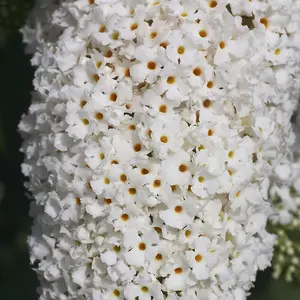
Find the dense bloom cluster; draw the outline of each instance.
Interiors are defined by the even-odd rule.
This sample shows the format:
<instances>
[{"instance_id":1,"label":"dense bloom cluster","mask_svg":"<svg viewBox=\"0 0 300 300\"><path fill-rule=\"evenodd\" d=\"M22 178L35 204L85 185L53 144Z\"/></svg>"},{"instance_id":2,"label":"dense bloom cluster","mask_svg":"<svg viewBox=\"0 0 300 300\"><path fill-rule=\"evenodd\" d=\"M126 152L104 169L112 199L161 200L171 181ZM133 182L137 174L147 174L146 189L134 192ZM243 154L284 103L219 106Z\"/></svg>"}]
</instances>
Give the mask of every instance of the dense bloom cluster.
<instances>
[{"instance_id":1,"label":"dense bloom cluster","mask_svg":"<svg viewBox=\"0 0 300 300\"><path fill-rule=\"evenodd\" d=\"M272 176L272 184L270 188L270 195L277 213L272 215L271 219L274 224L291 225L294 227L300 227L300 108L299 106L294 115L293 129L295 136L295 141L288 150L277 165Z\"/></svg>"},{"instance_id":2,"label":"dense bloom cluster","mask_svg":"<svg viewBox=\"0 0 300 300\"><path fill-rule=\"evenodd\" d=\"M19 127L25 140L22 148L25 154L23 173L29 177L28 188L34 197L31 212L36 221L29 242L32 260L41 279L40 299L163 300L190 300L245 299L258 270L266 268L270 263L275 237L265 231L267 218L273 212L268 197L269 177L294 139L290 122L299 95L300 49L300 1L188 0L79 0L53 4L43 1L42 10L36 15L37 23L24 28L25 39L34 55L32 62L36 66L33 99L28 115L24 116Z\"/></svg>"},{"instance_id":3,"label":"dense bloom cluster","mask_svg":"<svg viewBox=\"0 0 300 300\"><path fill-rule=\"evenodd\" d=\"M286 281L290 282L294 280L300 281L300 274L299 270L300 262L300 243L298 239L300 228L300 142L300 110L298 106L297 112L293 116L293 124L295 136L295 142L285 154L274 170L272 181L269 192L272 200L275 211L270 218L270 229L278 236L275 245L275 253L272 264L273 268L273 277L278 279L281 275Z\"/></svg>"}]
</instances>

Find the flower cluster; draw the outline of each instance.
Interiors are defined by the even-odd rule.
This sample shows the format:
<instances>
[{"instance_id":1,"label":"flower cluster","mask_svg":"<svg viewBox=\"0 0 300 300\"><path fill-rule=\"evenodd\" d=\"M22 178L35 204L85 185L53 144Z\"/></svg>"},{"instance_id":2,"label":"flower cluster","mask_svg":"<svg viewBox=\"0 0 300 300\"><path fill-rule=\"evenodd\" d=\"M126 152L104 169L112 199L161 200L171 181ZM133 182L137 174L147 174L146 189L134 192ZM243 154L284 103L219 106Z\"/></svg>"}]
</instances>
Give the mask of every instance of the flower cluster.
<instances>
[{"instance_id":1,"label":"flower cluster","mask_svg":"<svg viewBox=\"0 0 300 300\"><path fill-rule=\"evenodd\" d=\"M286 157L276 166L275 171L276 179L274 180L270 189L270 195L276 210L276 214L272 215L271 219L274 224L278 224L287 225L292 224L297 227L297 222L299 221L300 215L300 168L299 161L294 162L289 159L287 161ZM296 153L293 153L293 157L296 154Z\"/></svg>"},{"instance_id":2,"label":"flower cluster","mask_svg":"<svg viewBox=\"0 0 300 300\"><path fill-rule=\"evenodd\" d=\"M300 227L300 161L299 163L300 155L299 149L300 135L300 113L299 106L293 118L293 127L296 139L292 146L275 168L272 183L270 189L270 195L274 206L275 212L270 218L270 230L276 234L278 238L275 244L275 249L273 261L273 276L275 279L281 276L287 281L300 280L299 266L300 260L300 246L298 238Z\"/></svg>"},{"instance_id":3,"label":"flower cluster","mask_svg":"<svg viewBox=\"0 0 300 300\"><path fill-rule=\"evenodd\" d=\"M273 224L290 225L295 229L300 229L300 221L299 223L300 215L300 147L300 110L299 106L293 117L293 131L295 135L295 139L294 142L282 158L274 169L274 173L272 177L272 184L269 192L277 214L272 215L271 220Z\"/></svg>"},{"instance_id":4,"label":"flower cluster","mask_svg":"<svg viewBox=\"0 0 300 300\"><path fill-rule=\"evenodd\" d=\"M36 25L23 28L26 41L35 52L32 63L38 67L35 74L33 99L28 115L24 116L19 126L24 138L25 161L22 166L24 174L29 177L28 188L34 197L31 212L36 221L29 242L31 258L41 279L40 299L163 300L190 300L245 299L258 270L270 265L275 237L265 231L267 219L272 211L268 197L269 177L286 149L294 140L290 122L299 94L300 58L295 54L299 48L300 0L279 1L205 0L198 1L98 0L79 0L47 5Z\"/></svg>"},{"instance_id":5,"label":"flower cluster","mask_svg":"<svg viewBox=\"0 0 300 300\"><path fill-rule=\"evenodd\" d=\"M300 264L300 246L299 241L295 241L295 238L292 239L289 235L298 235L299 231L299 223L295 229L294 225L289 226L293 228L287 228L285 227L280 229L274 230L277 235L277 239L275 245L274 257L272 262L273 270L273 275L272 273L274 279L278 279L279 277L283 277L287 282L291 282L295 280L299 282L300 278L299 266ZM290 229L294 230L294 232L290 231Z\"/></svg>"}]
</instances>

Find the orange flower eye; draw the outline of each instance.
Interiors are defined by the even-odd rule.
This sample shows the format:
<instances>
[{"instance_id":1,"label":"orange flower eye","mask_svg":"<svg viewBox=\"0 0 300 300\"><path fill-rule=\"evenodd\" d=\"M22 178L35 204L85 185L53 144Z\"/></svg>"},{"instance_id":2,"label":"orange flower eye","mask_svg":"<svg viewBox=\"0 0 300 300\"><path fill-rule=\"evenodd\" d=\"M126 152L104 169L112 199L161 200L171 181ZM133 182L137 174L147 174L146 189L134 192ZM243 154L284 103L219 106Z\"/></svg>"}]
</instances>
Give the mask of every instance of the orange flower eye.
<instances>
[{"instance_id":1,"label":"orange flower eye","mask_svg":"<svg viewBox=\"0 0 300 300\"><path fill-rule=\"evenodd\" d=\"M158 253L155 257L155 259L159 261L163 259L163 258L162 254Z\"/></svg>"},{"instance_id":2,"label":"orange flower eye","mask_svg":"<svg viewBox=\"0 0 300 300\"><path fill-rule=\"evenodd\" d=\"M192 233L191 230L186 230L185 233L185 235L187 238L191 236Z\"/></svg>"},{"instance_id":3,"label":"orange flower eye","mask_svg":"<svg viewBox=\"0 0 300 300\"><path fill-rule=\"evenodd\" d=\"M177 53L181 55L184 54L185 50L186 49L182 46L179 46L177 50Z\"/></svg>"},{"instance_id":4,"label":"orange flower eye","mask_svg":"<svg viewBox=\"0 0 300 300\"><path fill-rule=\"evenodd\" d=\"M128 68L127 67L124 71L124 76L126 77L130 77L130 69Z\"/></svg>"},{"instance_id":5,"label":"orange flower eye","mask_svg":"<svg viewBox=\"0 0 300 300\"><path fill-rule=\"evenodd\" d=\"M87 125L85 126L89 125L89 120L87 119L83 119L82 121L84 125Z\"/></svg>"},{"instance_id":6,"label":"orange flower eye","mask_svg":"<svg viewBox=\"0 0 300 300\"><path fill-rule=\"evenodd\" d=\"M159 180L154 180L153 186L156 188L160 187L161 185L161 181Z\"/></svg>"},{"instance_id":7,"label":"orange flower eye","mask_svg":"<svg viewBox=\"0 0 300 300\"><path fill-rule=\"evenodd\" d=\"M206 108L209 108L211 105L211 101L208 99L207 99L203 102L203 106Z\"/></svg>"},{"instance_id":8,"label":"orange flower eye","mask_svg":"<svg viewBox=\"0 0 300 300\"><path fill-rule=\"evenodd\" d=\"M135 144L134 147L134 151L137 152L141 151L142 147L141 144Z\"/></svg>"},{"instance_id":9,"label":"orange flower eye","mask_svg":"<svg viewBox=\"0 0 300 300\"><path fill-rule=\"evenodd\" d=\"M187 171L188 167L186 165L182 164L179 166L179 171L182 172L183 172Z\"/></svg>"},{"instance_id":10,"label":"orange flower eye","mask_svg":"<svg viewBox=\"0 0 300 300\"><path fill-rule=\"evenodd\" d=\"M144 251L146 248L146 244L142 242L143 243L140 243L138 247L139 247L139 250Z\"/></svg>"},{"instance_id":11,"label":"orange flower eye","mask_svg":"<svg viewBox=\"0 0 300 300\"><path fill-rule=\"evenodd\" d=\"M162 143L167 143L168 141L168 137L166 136L162 136L161 135L160 140Z\"/></svg>"},{"instance_id":12,"label":"orange flower eye","mask_svg":"<svg viewBox=\"0 0 300 300\"><path fill-rule=\"evenodd\" d=\"M102 120L103 118L103 114L99 112L95 114L95 118L98 120Z\"/></svg>"},{"instance_id":13,"label":"orange flower eye","mask_svg":"<svg viewBox=\"0 0 300 300\"><path fill-rule=\"evenodd\" d=\"M121 174L120 177L120 181L125 182L127 181L127 176L125 174Z\"/></svg>"},{"instance_id":14,"label":"orange flower eye","mask_svg":"<svg viewBox=\"0 0 300 300\"><path fill-rule=\"evenodd\" d=\"M107 26L103 25L99 28L99 32L104 33L106 31L106 27Z\"/></svg>"},{"instance_id":15,"label":"orange flower eye","mask_svg":"<svg viewBox=\"0 0 300 300\"><path fill-rule=\"evenodd\" d=\"M141 171L142 176L143 175L147 175L149 172L149 170L145 168L144 167Z\"/></svg>"},{"instance_id":16,"label":"orange flower eye","mask_svg":"<svg viewBox=\"0 0 300 300\"><path fill-rule=\"evenodd\" d=\"M148 62L147 67L147 68L151 70L155 70L156 68L156 63L154 62Z\"/></svg>"},{"instance_id":17,"label":"orange flower eye","mask_svg":"<svg viewBox=\"0 0 300 300\"><path fill-rule=\"evenodd\" d=\"M129 188L128 190L129 194L134 195L136 194L136 189L134 188Z\"/></svg>"},{"instance_id":18,"label":"orange flower eye","mask_svg":"<svg viewBox=\"0 0 300 300\"><path fill-rule=\"evenodd\" d=\"M157 36L157 32L151 32L150 37L152 39L153 39Z\"/></svg>"},{"instance_id":19,"label":"orange flower eye","mask_svg":"<svg viewBox=\"0 0 300 300\"><path fill-rule=\"evenodd\" d=\"M193 71L193 74L196 76L201 76L202 72L203 71L199 68L195 68Z\"/></svg>"},{"instance_id":20,"label":"orange flower eye","mask_svg":"<svg viewBox=\"0 0 300 300\"><path fill-rule=\"evenodd\" d=\"M106 58L108 58L112 57L113 54L111 50L108 50L105 55Z\"/></svg>"},{"instance_id":21,"label":"orange flower eye","mask_svg":"<svg viewBox=\"0 0 300 300\"><path fill-rule=\"evenodd\" d=\"M167 48L168 44L166 42L162 42L161 44L160 42L160 46L164 48L165 50Z\"/></svg>"},{"instance_id":22,"label":"orange flower eye","mask_svg":"<svg viewBox=\"0 0 300 300\"><path fill-rule=\"evenodd\" d=\"M209 7L211 8L215 8L217 5L218 4L217 1L212 0L211 2L210 0Z\"/></svg>"},{"instance_id":23,"label":"orange flower eye","mask_svg":"<svg viewBox=\"0 0 300 300\"><path fill-rule=\"evenodd\" d=\"M123 221L127 221L129 218L128 214L123 214L122 213L121 218Z\"/></svg>"},{"instance_id":24,"label":"orange flower eye","mask_svg":"<svg viewBox=\"0 0 300 300\"><path fill-rule=\"evenodd\" d=\"M183 271L183 269L179 267L180 268L177 268L173 271L177 274L181 274Z\"/></svg>"},{"instance_id":25,"label":"orange flower eye","mask_svg":"<svg viewBox=\"0 0 300 300\"><path fill-rule=\"evenodd\" d=\"M115 102L117 99L117 94L115 93L111 93L109 97L110 101Z\"/></svg>"},{"instance_id":26,"label":"orange flower eye","mask_svg":"<svg viewBox=\"0 0 300 300\"><path fill-rule=\"evenodd\" d=\"M172 185L171 188L172 192L176 192L177 188L177 185Z\"/></svg>"},{"instance_id":27,"label":"orange flower eye","mask_svg":"<svg viewBox=\"0 0 300 300\"><path fill-rule=\"evenodd\" d=\"M135 23L131 25L131 30L133 31L137 29L138 28L138 24L136 23Z\"/></svg>"},{"instance_id":28,"label":"orange flower eye","mask_svg":"<svg viewBox=\"0 0 300 300\"><path fill-rule=\"evenodd\" d=\"M222 49L225 48L226 45L224 41L222 41L219 43L219 47Z\"/></svg>"},{"instance_id":29,"label":"orange flower eye","mask_svg":"<svg viewBox=\"0 0 300 300\"><path fill-rule=\"evenodd\" d=\"M167 111L167 106L165 105L160 105L159 110L161 113L166 113Z\"/></svg>"},{"instance_id":30,"label":"orange flower eye","mask_svg":"<svg viewBox=\"0 0 300 300\"><path fill-rule=\"evenodd\" d=\"M167 79L167 83L169 84L173 84L175 81L175 77L173 76L169 76Z\"/></svg>"},{"instance_id":31,"label":"orange flower eye","mask_svg":"<svg viewBox=\"0 0 300 300\"><path fill-rule=\"evenodd\" d=\"M195 261L197 262L201 262L202 258L203 257L199 254L195 256Z\"/></svg>"},{"instance_id":32,"label":"orange flower eye","mask_svg":"<svg viewBox=\"0 0 300 300\"><path fill-rule=\"evenodd\" d=\"M105 198L104 200L105 204L110 205L112 202L112 200L110 199Z\"/></svg>"},{"instance_id":33,"label":"orange flower eye","mask_svg":"<svg viewBox=\"0 0 300 300\"><path fill-rule=\"evenodd\" d=\"M205 38L207 36L207 32L205 30L201 30L199 33L200 37Z\"/></svg>"},{"instance_id":34,"label":"orange flower eye","mask_svg":"<svg viewBox=\"0 0 300 300\"><path fill-rule=\"evenodd\" d=\"M162 233L162 229L160 227L156 226L155 225L154 230L159 234L161 234Z\"/></svg>"},{"instance_id":35,"label":"orange flower eye","mask_svg":"<svg viewBox=\"0 0 300 300\"><path fill-rule=\"evenodd\" d=\"M208 89L209 88L213 88L214 84L212 81L209 81L207 84Z\"/></svg>"},{"instance_id":36,"label":"orange flower eye","mask_svg":"<svg viewBox=\"0 0 300 300\"><path fill-rule=\"evenodd\" d=\"M265 18L261 18L260 21L260 23L264 25L266 29L267 27L268 29L268 20Z\"/></svg>"},{"instance_id":37,"label":"orange flower eye","mask_svg":"<svg viewBox=\"0 0 300 300\"><path fill-rule=\"evenodd\" d=\"M177 213L181 213L183 209L183 207L181 206L176 206L174 209L175 212Z\"/></svg>"},{"instance_id":38,"label":"orange flower eye","mask_svg":"<svg viewBox=\"0 0 300 300\"><path fill-rule=\"evenodd\" d=\"M98 74L94 74L92 77L94 81L98 82L100 78Z\"/></svg>"},{"instance_id":39,"label":"orange flower eye","mask_svg":"<svg viewBox=\"0 0 300 300\"><path fill-rule=\"evenodd\" d=\"M114 32L112 35L112 39L115 40L117 40L119 37L119 33L118 32Z\"/></svg>"},{"instance_id":40,"label":"orange flower eye","mask_svg":"<svg viewBox=\"0 0 300 300\"><path fill-rule=\"evenodd\" d=\"M86 100L82 100L80 104L80 107L83 108L87 103L87 101Z\"/></svg>"}]
</instances>

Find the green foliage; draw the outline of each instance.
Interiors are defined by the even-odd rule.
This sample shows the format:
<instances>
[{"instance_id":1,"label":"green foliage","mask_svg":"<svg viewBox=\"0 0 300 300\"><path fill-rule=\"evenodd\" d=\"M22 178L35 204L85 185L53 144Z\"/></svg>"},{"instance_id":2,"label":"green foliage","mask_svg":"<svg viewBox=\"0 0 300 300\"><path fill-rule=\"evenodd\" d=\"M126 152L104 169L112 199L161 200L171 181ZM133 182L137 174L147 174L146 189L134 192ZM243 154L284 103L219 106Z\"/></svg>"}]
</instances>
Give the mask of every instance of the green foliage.
<instances>
[{"instance_id":1,"label":"green foliage","mask_svg":"<svg viewBox=\"0 0 300 300\"><path fill-rule=\"evenodd\" d=\"M297 225L290 224L286 226L280 225L274 226L270 226L271 230L277 235L277 239L274 252L273 265L273 273L272 275L274 279L283 278L286 282L290 282L294 281L300 284L300 243L299 226L297 221Z\"/></svg>"}]
</instances>

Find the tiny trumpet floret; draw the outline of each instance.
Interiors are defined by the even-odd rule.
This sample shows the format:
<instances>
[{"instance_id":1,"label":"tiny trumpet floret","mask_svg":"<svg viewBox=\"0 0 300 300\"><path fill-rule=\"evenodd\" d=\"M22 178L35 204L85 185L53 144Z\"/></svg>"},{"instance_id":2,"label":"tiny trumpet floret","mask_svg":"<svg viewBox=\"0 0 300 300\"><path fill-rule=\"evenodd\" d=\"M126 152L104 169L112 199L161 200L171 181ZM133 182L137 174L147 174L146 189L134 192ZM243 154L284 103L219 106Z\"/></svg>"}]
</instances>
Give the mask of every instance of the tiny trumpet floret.
<instances>
[{"instance_id":1,"label":"tiny trumpet floret","mask_svg":"<svg viewBox=\"0 0 300 300\"><path fill-rule=\"evenodd\" d=\"M18 127L25 139L22 149L26 157L21 169L29 179L27 186L34 197L31 213L34 219L33 231L28 240L31 252L31 260L41 280L40 299L138 300L224 300L245 299L258 270L270 265L275 237L265 230L268 217L273 211L268 200L269 177L293 140L290 122L300 92L300 58L296 54L300 47L300 1L253 1L121 0L79 0L75 1L59 1L53 6L42 0L32 17L38 23L24 27L23 32L29 51L35 52L31 63L37 66L32 104Z\"/></svg>"}]
</instances>

